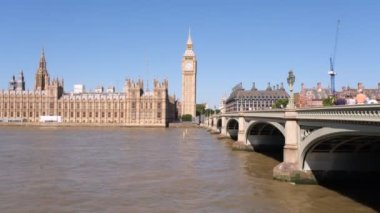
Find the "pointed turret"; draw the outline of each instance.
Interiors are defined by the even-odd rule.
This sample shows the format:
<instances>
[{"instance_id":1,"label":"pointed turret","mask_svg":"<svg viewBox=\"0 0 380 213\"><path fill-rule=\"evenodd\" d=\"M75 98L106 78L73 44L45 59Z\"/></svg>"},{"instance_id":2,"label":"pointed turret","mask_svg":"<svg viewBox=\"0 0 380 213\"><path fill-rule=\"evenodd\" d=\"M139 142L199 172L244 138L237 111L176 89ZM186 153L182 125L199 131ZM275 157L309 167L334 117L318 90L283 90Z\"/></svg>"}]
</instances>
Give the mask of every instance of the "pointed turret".
<instances>
[{"instance_id":1,"label":"pointed turret","mask_svg":"<svg viewBox=\"0 0 380 213\"><path fill-rule=\"evenodd\" d=\"M193 43L192 42L191 35L191 31L189 27L188 37L187 42L187 49L192 49Z\"/></svg>"},{"instance_id":2,"label":"pointed turret","mask_svg":"<svg viewBox=\"0 0 380 213\"><path fill-rule=\"evenodd\" d=\"M184 55L184 56L188 56L195 57L195 54L193 50L193 42L192 42L190 29L189 29L187 42L186 45L186 49Z\"/></svg>"},{"instance_id":3,"label":"pointed turret","mask_svg":"<svg viewBox=\"0 0 380 213\"><path fill-rule=\"evenodd\" d=\"M47 86L48 84L49 86L49 75L46 66L46 62L44 50L43 48L42 51L40 58L39 65L36 75L35 80L35 90L45 90Z\"/></svg>"},{"instance_id":4,"label":"pointed turret","mask_svg":"<svg viewBox=\"0 0 380 213\"><path fill-rule=\"evenodd\" d=\"M21 72L19 74L18 78L16 82L16 87L14 88L18 91L24 91L25 89L25 83L23 71L22 69Z\"/></svg>"},{"instance_id":5,"label":"pointed turret","mask_svg":"<svg viewBox=\"0 0 380 213\"><path fill-rule=\"evenodd\" d=\"M9 85L8 90L13 91L16 89L16 82L15 75L13 75L11 81L9 81Z\"/></svg>"},{"instance_id":6,"label":"pointed turret","mask_svg":"<svg viewBox=\"0 0 380 213\"><path fill-rule=\"evenodd\" d=\"M46 70L46 62L44 50L43 48L42 51L40 58L39 67L39 71L42 70L40 71Z\"/></svg>"}]
</instances>

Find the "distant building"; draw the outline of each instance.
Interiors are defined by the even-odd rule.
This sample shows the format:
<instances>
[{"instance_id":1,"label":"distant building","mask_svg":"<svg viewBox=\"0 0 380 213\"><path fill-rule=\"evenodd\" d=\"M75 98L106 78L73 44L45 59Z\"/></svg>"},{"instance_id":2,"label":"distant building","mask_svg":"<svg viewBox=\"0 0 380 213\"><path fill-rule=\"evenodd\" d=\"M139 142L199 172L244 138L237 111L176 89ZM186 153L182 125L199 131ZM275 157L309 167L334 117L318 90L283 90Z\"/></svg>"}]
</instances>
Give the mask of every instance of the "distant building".
<instances>
[{"instance_id":1,"label":"distant building","mask_svg":"<svg viewBox=\"0 0 380 213\"><path fill-rule=\"evenodd\" d=\"M250 90L245 90L242 85L242 83L240 83L234 87L230 95L225 102L225 111L228 112L244 111L261 110L271 109L273 104L279 99L288 99L289 95L285 90L281 82L281 86L278 85L271 87L270 82L265 90L258 90L255 86L255 82Z\"/></svg>"},{"instance_id":2,"label":"distant building","mask_svg":"<svg viewBox=\"0 0 380 213\"><path fill-rule=\"evenodd\" d=\"M109 86L107 89L107 93L115 93L116 91L115 86Z\"/></svg>"},{"instance_id":3,"label":"distant building","mask_svg":"<svg viewBox=\"0 0 380 213\"><path fill-rule=\"evenodd\" d=\"M177 115L179 119L180 118L182 117L181 111L182 113L182 102L177 101L177 105L176 103L177 107L176 108L178 113Z\"/></svg>"},{"instance_id":4,"label":"distant building","mask_svg":"<svg viewBox=\"0 0 380 213\"><path fill-rule=\"evenodd\" d=\"M346 87L342 87L342 90L336 93L338 98L352 97L356 97L356 94L357 96L359 90L362 90L365 95L370 99L380 101L380 82L378 83L377 88L366 89L363 83L359 82L356 88L352 88L348 86Z\"/></svg>"},{"instance_id":5,"label":"distant building","mask_svg":"<svg viewBox=\"0 0 380 213\"><path fill-rule=\"evenodd\" d=\"M300 108L311 107L319 107L323 106L323 100L331 96L331 90L328 88L323 88L321 83L319 82L318 82L316 87L310 88L306 88L303 82L301 85L301 90L298 95L297 99L295 101L295 105Z\"/></svg>"},{"instance_id":6,"label":"distant building","mask_svg":"<svg viewBox=\"0 0 380 213\"><path fill-rule=\"evenodd\" d=\"M323 106L323 100L331 96L332 96L330 88L323 88L321 83L317 83L317 86L313 88L306 88L302 82L301 86L301 90L298 95L297 99L295 102L297 107L303 108L308 107L319 107ZM365 95L370 99L380 101L380 84L379 82L377 88L367 89L364 87L363 83L359 82L356 88L352 88L348 86L344 86L341 91L336 91L336 99L345 99L349 97L355 98L359 90L362 90Z\"/></svg>"},{"instance_id":7,"label":"distant building","mask_svg":"<svg viewBox=\"0 0 380 213\"><path fill-rule=\"evenodd\" d=\"M58 78L51 80L46 67L45 55L43 51L40 58L39 66L35 76L35 89L32 91L25 91L25 84L22 71L17 81L14 76L7 91L0 91L0 122L28 122L35 123L43 121L50 122L56 120L63 123L84 124L114 124L126 126L165 126L176 118L176 100L168 95L168 80L160 81L154 80L152 92L145 92L142 80L135 81L128 79L125 81L124 92L116 93L114 87L109 88L107 93L103 93L103 87L95 92L85 93L84 86L79 86L74 89L78 93L64 93L64 82Z\"/></svg>"},{"instance_id":8,"label":"distant building","mask_svg":"<svg viewBox=\"0 0 380 213\"><path fill-rule=\"evenodd\" d=\"M78 94L85 93L85 86L82 84L75 84L74 87L74 92L73 90L74 94Z\"/></svg>"},{"instance_id":9,"label":"distant building","mask_svg":"<svg viewBox=\"0 0 380 213\"><path fill-rule=\"evenodd\" d=\"M95 88L95 91L93 92L98 93L103 93L104 91L104 87L99 85Z\"/></svg>"}]
</instances>

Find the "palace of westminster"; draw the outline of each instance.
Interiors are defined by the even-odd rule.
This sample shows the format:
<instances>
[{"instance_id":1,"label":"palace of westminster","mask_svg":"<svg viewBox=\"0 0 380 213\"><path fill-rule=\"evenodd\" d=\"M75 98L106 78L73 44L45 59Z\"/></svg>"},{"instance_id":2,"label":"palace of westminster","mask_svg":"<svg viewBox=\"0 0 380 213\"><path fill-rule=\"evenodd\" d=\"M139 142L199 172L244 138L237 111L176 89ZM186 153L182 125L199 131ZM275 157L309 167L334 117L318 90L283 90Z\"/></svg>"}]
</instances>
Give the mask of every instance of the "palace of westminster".
<instances>
[{"instance_id":1,"label":"palace of westminster","mask_svg":"<svg viewBox=\"0 0 380 213\"><path fill-rule=\"evenodd\" d=\"M59 122L70 124L94 124L132 126L167 126L169 122L173 121L177 118L179 114L195 114L195 90L196 60L195 55L192 49L192 42L189 34L187 42L186 50L182 60L182 72L183 104L179 103L176 99L168 94L168 80L158 81L154 79L152 91L144 90L144 82L140 79L136 81L127 78L124 84L124 91L119 93L113 90L105 92L102 90L95 90L95 92L66 93L64 90L64 83L63 79L51 79L47 69L44 51L42 51L37 71L35 75L35 86L33 91L26 91L23 72L20 73L17 79L15 77L10 81L8 90L4 90L0 91L0 122L17 122L40 123L42 117L59 117Z\"/></svg>"}]
</instances>

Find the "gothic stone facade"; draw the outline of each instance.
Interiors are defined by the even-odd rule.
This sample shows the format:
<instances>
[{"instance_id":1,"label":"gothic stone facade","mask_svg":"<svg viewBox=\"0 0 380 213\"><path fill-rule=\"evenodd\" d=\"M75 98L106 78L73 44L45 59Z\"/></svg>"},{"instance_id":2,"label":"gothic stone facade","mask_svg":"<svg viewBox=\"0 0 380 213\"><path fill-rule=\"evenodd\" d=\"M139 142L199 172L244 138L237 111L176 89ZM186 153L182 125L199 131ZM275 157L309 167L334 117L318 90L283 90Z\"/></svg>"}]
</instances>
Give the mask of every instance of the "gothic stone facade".
<instances>
[{"instance_id":1,"label":"gothic stone facade","mask_svg":"<svg viewBox=\"0 0 380 213\"><path fill-rule=\"evenodd\" d=\"M185 52L182 61L182 96L181 115L190 114L194 119L196 115L196 84L197 66L197 62L195 54L193 50L193 44L191 39L190 32L189 34Z\"/></svg>"},{"instance_id":2,"label":"gothic stone facade","mask_svg":"<svg viewBox=\"0 0 380 213\"><path fill-rule=\"evenodd\" d=\"M124 92L120 93L84 93L80 94L64 93L64 85L63 80L55 79L51 81L46 68L46 63L44 53L42 53L38 70L37 70L35 82L35 90L31 91L27 91L18 88L0 91L0 121L5 122L16 122L20 121L25 122L36 123L40 122L40 116L61 116L63 123L82 124L94 124L132 126L167 126L169 122L175 119L176 105L176 100L168 95L168 80L160 82L155 79L153 90L149 92L144 91L144 85L142 80L135 81L128 79L125 81Z\"/></svg>"}]
</instances>

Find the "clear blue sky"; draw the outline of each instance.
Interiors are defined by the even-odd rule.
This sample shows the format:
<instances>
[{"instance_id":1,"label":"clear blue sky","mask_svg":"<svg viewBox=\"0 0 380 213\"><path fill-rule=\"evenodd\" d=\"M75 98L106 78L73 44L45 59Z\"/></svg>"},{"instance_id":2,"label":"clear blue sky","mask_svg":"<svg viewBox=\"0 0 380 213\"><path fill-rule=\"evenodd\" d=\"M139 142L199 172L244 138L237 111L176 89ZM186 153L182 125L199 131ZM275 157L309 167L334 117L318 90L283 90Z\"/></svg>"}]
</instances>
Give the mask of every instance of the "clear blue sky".
<instances>
[{"instance_id":1,"label":"clear blue sky","mask_svg":"<svg viewBox=\"0 0 380 213\"><path fill-rule=\"evenodd\" d=\"M119 92L126 77L136 78L141 77L147 80L168 78L171 94L181 95L181 59L185 49L188 29L190 25L195 49L198 60L198 102L207 102L212 106L218 104L221 97L237 83L242 82L246 88L250 88L253 81L262 90L270 80L272 84L286 82L288 69L293 69L296 76L296 90L299 90L301 82L312 88L319 80L326 87L329 83L329 58L332 53L337 19L341 20L338 48L336 58L336 85L338 89L346 85L355 86L359 81L364 83L366 87L377 87L380 77L380 0L354 0L289 0L285 1L277 0L256 1L252 0L221 0L217 1L195 0L190 1L172 0L131 0L127 1L97 0L32 0L0 0L0 87L6 90L9 79L23 69L25 74L28 88L32 89L41 49L44 46L50 75L65 78L65 91L72 91L74 83L84 83L89 90L100 84L106 86L114 84Z\"/></svg>"}]
</instances>

